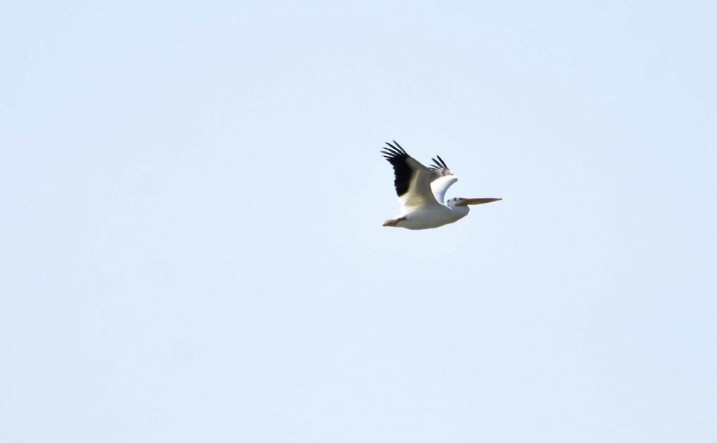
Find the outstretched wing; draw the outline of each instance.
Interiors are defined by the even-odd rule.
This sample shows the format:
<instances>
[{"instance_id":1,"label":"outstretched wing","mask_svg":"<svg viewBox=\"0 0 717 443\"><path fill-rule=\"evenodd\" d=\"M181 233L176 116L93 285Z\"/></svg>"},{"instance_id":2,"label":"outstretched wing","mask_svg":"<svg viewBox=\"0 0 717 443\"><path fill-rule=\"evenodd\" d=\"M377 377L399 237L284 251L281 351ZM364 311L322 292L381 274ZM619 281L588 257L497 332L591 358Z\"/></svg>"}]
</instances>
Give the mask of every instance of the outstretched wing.
<instances>
[{"instance_id":1,"label":"outstretched wing","mask_svg":"<svg viewBox=\"0 0 717 443\"><path fill-rule=\"evenodd\" d=\"M431 188L435 198L440 204L444 204L444 198L448 188L458 180L450 170L447 165L440 156L436 156L436 158L433 158L433 163L430 167L431 179Z\"/></svg>"},{"instance_id":2,"label":"outstretched wing","mask_svg":"<svg viewBox=\"0 0 717 443\"><path fill-rule=\"evenodd\" d=\"M388 147L385 147L381 152L389 163L393 166L395 177L394 184L401 206L402 214L410 212L414 210L427 207L438 204L431 187L431 181L435 170L428 168L407 154L407 153L397 142L393 141L393 144L387 142Z\"/></svg>"}]
</instances>

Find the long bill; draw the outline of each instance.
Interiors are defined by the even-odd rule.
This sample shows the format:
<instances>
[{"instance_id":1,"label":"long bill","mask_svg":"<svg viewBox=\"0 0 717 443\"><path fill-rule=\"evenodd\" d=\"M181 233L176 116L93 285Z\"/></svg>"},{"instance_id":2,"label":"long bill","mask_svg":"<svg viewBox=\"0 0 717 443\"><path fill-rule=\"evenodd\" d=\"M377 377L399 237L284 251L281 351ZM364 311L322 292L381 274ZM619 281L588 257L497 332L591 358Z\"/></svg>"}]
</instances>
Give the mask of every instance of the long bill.
<instances>
[{"instance_id":1,"label":"long bill","mask_svg":"<svg viewBox=\"0 0 717 443\"><path fill-rule=\"evenodd\" d=\"M461 202L456 205L459 206L463 206L483 204L502 200L502 198L466 198L461 201Z\"/></svg>"}]
</instances>

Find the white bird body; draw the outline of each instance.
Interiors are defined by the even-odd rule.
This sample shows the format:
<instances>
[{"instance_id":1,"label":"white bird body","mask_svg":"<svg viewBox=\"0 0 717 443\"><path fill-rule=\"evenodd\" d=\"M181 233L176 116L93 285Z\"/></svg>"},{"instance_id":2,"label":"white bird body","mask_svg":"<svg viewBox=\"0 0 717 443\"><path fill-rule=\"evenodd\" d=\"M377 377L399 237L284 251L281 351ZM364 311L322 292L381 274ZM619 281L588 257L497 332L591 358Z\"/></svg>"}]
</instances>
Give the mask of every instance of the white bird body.
<instances>
[{"instance_id":1,"label":"white bird body","mask_svg":"<svg viewBox=\"0 0 717 443\"><path fill-rule=\"evenodd\" d=\"M426 207L408 212L402 212L401 217L406 217L397 226L412 230L418 230L435 228L455 222L464 217L469 213L469 207L449 207L445 205L435 205L437 206Z\"/></svg>"},{"instance_id":2,"label":"white bird body","mask_svg":"<svg viewBox=\"0 0 717 443\"><path fill-rule=\"evenodd\" d=\"M384 157L391 163L394 169L395 178L394 183L400 204L400 215L395 219L385 221L383 226L400 227L413 230L431 229L455 222L466 216L470 210L468 205L481 204L501 200L497 198L453 198L444 203L444 199L447 189L458 180L439 156L433 159L433 163L430 168L425 166L410 156L406 152L395 140L393 145L387 142L388 147L383 150Z\"/></svg>"}]
</instances>

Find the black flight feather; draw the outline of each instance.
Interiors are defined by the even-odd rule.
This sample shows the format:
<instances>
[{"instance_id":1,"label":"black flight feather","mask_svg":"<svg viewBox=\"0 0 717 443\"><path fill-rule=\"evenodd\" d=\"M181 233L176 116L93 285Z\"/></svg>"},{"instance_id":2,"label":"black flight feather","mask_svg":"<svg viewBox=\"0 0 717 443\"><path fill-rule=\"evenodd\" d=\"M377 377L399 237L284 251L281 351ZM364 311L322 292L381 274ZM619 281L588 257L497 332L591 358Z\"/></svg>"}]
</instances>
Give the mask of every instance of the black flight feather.
<instances>
[{"instance_id":1,"label":"black flight feather","mask_svg":"<svg viewBox=\"0 0 717 443\"><path fill-rule=\"evenodd\" d=\"M386 143L389 147L383 147L382 153L389 163L393 166L395 178L394 183L397 194L399 197L403 195L408 191L413 171L409 165L407 160L410 158L404 149L394 140L392 144L388 142Z\"/></svg>"},{"instance_id":2,"label":"black flight feather","mask_svg":"<svg viewBox=\"0 0 717 443\"><path fill-rule=\"evenodd\" d=\"M447 165L440 156L437 155L436 158L433 158L433 165L431 165L432 170L433 169L443 169L441 168L449 169Z\"/></svg>"}]
</instances>

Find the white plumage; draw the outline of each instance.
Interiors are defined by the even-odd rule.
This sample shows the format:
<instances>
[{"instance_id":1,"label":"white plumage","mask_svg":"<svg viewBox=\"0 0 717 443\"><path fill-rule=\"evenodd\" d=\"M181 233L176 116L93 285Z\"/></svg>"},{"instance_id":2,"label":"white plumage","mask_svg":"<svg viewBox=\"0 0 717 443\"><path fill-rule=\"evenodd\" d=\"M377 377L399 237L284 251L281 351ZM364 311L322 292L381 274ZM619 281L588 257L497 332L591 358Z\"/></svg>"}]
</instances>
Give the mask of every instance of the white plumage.
<instances>
[{"instance_id":1,"label":"white plumage","mask_svg":"<svg viewBox=\"0 0 717 443\"><path fill-rule=\"evenodd\" d=\"M502 200L498 198L452 198L444 203L445 194L448 189L457 179L440 156L436 156L430 168L425 166L410 156L406 152L397 142L394 141L382 150L382 154L393 167L395 176L394 184L400 203L400 213L397 218L385 221L383 226L394 227L401 227L414 230L436 228L459 220L467 215L470 210L469 205L482 204Z\"/></svg>"}]
</instances>

